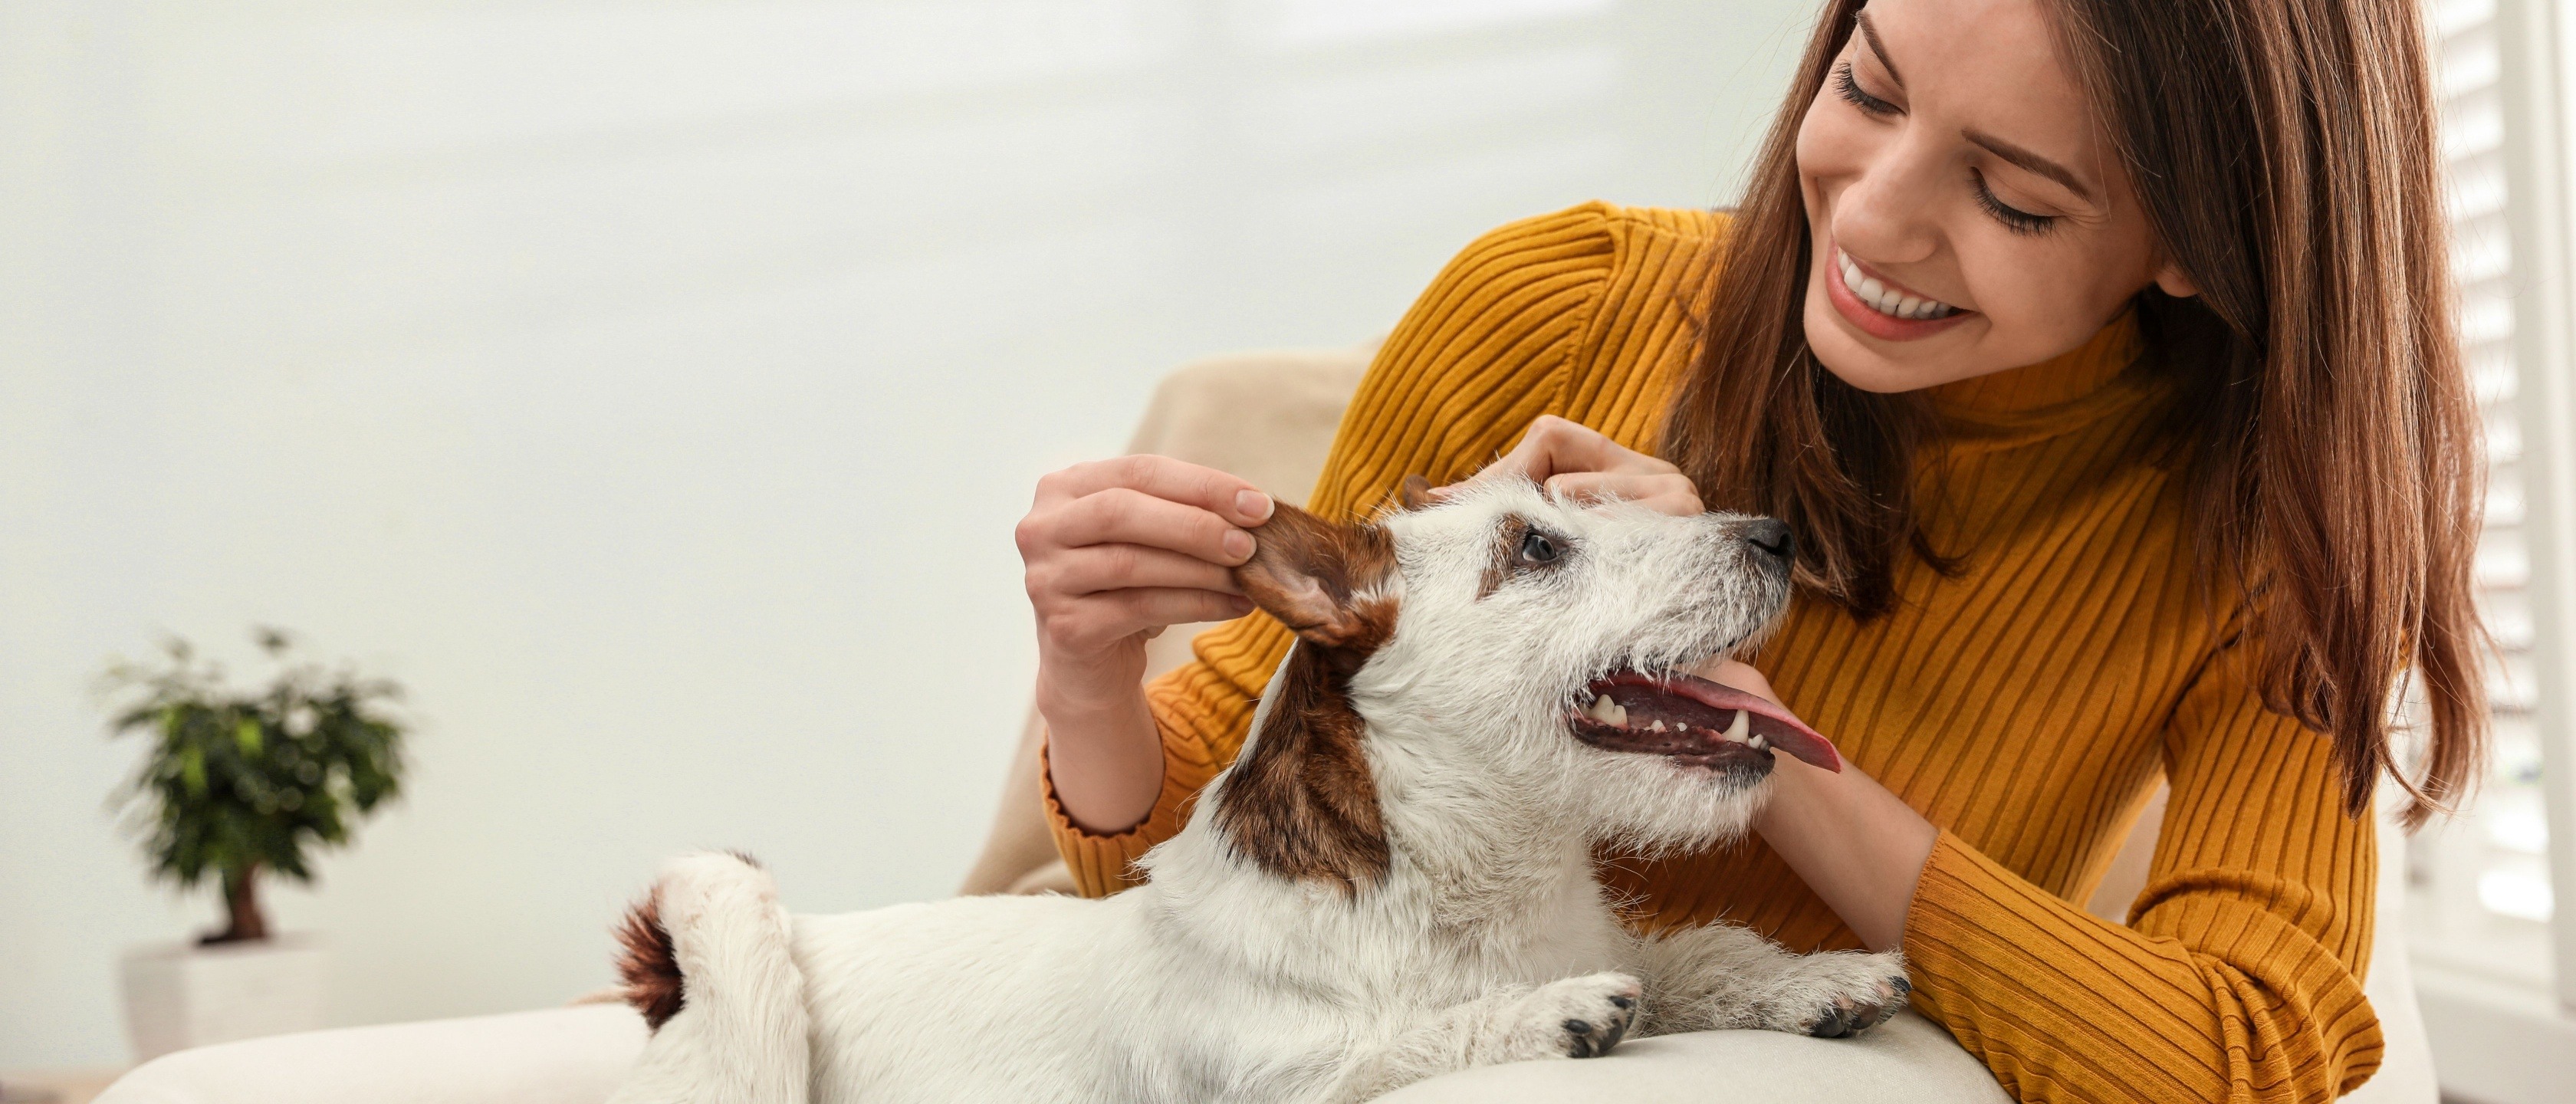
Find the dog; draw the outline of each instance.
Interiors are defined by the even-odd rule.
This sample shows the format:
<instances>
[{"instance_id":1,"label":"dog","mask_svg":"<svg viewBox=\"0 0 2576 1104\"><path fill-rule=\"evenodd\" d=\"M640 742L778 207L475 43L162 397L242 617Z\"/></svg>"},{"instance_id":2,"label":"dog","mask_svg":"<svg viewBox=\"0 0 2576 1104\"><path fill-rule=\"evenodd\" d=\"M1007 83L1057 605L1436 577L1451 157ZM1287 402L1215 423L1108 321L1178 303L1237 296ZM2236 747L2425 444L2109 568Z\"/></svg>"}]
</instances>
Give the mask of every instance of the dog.
<instances>
[{"instance_id":1,"label":"dog","mask_svg":"<svg viewBox=\"0 0 2576 1104\"><path fill-rule=\"evenodd\" d=\"M1282 503L1236 576L1246 595L1297 635L1256 710L1251 741L1201 797L1182 832L1143 856L1144 883L1110 898L974 897L831 916L789 915L764 870L740 856L704 852L673 860L625 922L621 975L655 1032L615 1104L907 1101L1358 1102L1431 1076L1489 1063L1601 1056L1627 1036L1744 1027L1836 1037L1878 1025L1904 1004L1910 987L1897 952L1794 954L1731 924L1634 935L1593 872L1596 845L1669 850L1713 846L1745 831L1780 753L1839 770L1834 747L1776 704L1680 672L1755 644L1787 604L1794 548L1781 522L1723 514L1670 518L1631 504L1567 502L1524 480L1482 481L1431 504L1415 479L1396 508L1367 523L1332 523Z\"/></svg>"}]
</instances>

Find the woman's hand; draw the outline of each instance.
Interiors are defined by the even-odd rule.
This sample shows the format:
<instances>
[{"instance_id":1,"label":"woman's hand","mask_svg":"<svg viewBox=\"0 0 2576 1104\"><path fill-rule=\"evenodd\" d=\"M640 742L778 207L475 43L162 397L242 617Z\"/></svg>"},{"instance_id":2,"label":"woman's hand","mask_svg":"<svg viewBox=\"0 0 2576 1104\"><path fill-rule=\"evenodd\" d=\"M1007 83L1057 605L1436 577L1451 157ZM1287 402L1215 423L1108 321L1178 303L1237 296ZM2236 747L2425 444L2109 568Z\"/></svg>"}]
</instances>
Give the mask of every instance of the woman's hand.
<instances>
[{"instance_id":1,"label":"woman's hand","mask_svg":"<svg viewBox=\"0 0 2576 1104\"><path fill-rule=\"evenodd\" d=\"M1090 830L1122 831L1150 813L1163 779L1161 749L1141 690L1146 640L1173 624L1234 618L1251 611L1230 573L1251 556L1255 539L1246 530L1267 520L1274 508L1269 496L1237 476L1163 457L1138 455L1076 465L1040 479L1033 506L1015 530L1040 641L1037 706L1049 725L1049 767L1062 808Z\"/></svg>"},{"instance_id":2,"label":"woman's hand","mask_svg":"<svg viewBox=\"0 0 2576 1104\"><path fill-rule=\"evenodd\" d=\"M1873 951L1900 948L1919 876L1937 840L1939 829L1846 757L1841 772L1823 770L1786 755L1776 755L1767 797L1753 825L1764 839ZM1785 706L1764 675L1749 665L1732 660L1712 660L1692 673Z\"/></svg>"},{"instance_id":3,"label":"woman's hand","mask_svg":"<svg viewBox=\"0 0 2576 1104\"><path fill-rule=\"evenodd\" d=\"M1623 499L1675 516L1692 516L1705 511L1693 482L1671 463L1626 448L1593 429L1554 415L1543 415L1533 421L1520 442L1506 455L1471 478L1483 479L1501 474L1516 475L1542 484L1554 494L1580 500Z\"/></svg>"}]
</instances>

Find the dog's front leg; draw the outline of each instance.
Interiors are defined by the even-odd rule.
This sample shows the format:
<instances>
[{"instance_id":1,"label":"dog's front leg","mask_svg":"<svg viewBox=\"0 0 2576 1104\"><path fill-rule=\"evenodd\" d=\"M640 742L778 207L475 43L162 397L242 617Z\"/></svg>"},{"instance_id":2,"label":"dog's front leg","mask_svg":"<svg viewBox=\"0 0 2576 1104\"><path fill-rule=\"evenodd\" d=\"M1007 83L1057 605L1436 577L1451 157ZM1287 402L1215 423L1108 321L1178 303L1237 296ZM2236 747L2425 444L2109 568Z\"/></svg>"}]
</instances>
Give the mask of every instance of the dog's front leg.
<instances>
[{"instance_id":1,"label":"dog's front leg","mask_svg":"<svg viewBox=\"0 0 2576 1104\"><path fill-rule=\"evenodd\" d=\"M1379 1046L1354 1057L1322 1099L1333 1104L1350 1104L1371 1099L1426 1078L1479 1066L1535 1059L1596 1057L1607 1052L1627 1033L1641 1001L1642 987L1637 978L1622 973L1602 973L1558 980L1538 987L1517 986L1436 1012Z\"/></svg>"},{"instance_id":2,"label":"dog's front leg","mask_svg":"<svg viewBox=\"0 0 2576 1104\"><path fill-rule=\"evenodd\" d=\"M1828 1037L1848 1036L1878 1025L1904 1006L1910 987L1900 953L1831 952L1793 955L1748 929L1731 924L1715 923L1671 932L1644 940L1639 949L1648 998L1640 1034L1657 1035L1700 1030L1749 1028Z\"/></svg>"}]
</instances>

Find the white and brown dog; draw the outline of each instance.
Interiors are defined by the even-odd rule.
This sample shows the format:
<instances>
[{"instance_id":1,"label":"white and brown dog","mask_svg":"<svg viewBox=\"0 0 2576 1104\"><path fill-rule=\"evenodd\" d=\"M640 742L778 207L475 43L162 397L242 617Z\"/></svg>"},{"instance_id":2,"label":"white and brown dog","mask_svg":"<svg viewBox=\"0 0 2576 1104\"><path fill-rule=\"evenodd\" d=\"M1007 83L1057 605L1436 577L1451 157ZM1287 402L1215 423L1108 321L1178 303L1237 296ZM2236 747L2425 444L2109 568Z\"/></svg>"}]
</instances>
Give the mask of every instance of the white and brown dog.
<instances>
[{"instance_id":1,"label":"white and brown dog","mask_svg":"<svg viewBox=\"0 0 2576 1104\"><path fill-rule=\"evenodd\" d=\"M1631 505L1577 506L1522 482L1495 481L1361 525L1332 524L1283 504L1238 576L1246 592L1299 636L1256 711L1253 738L1176 835L1141 860L1150 881L1107 900L984 896L834 916L789 915L764 870L730 854L677 858L628 920L623 974L656 1033L616 1100L622 1104L901 1101L1358 1101L1442 1072L1498 1062L1602 1055L1624 1036L1735 1027L1842 1036L1883 1022L1909 991L1896 953L1792 955L1743 928L1719 924L1639 938L1594 877L1594 847L1696 848L1740 835L1761 799L1777 751L1838 770L1834 748L1776 705L1678 671L1745 646L1771 624L1789 598L1790 535L1777 521L1714 514L1674 519Z\"/></svg>"}]
</instances>

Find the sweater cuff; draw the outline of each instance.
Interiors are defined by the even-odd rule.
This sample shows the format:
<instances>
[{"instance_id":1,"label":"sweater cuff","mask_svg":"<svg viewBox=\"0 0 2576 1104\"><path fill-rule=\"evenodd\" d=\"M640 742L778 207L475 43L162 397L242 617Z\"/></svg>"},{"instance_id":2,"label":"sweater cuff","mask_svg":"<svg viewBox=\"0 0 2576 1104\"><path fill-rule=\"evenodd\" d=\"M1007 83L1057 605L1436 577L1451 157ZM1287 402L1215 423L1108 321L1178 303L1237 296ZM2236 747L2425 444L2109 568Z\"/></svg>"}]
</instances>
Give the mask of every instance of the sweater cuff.
<instances>
[{"instance_id":1,"label":"sweater cuff","mask_svg":"<svg viewBox=\"0 0 2576 1104\"><path fill-rule=\"evenodd\" d=\"M2006 978L2005 985L2075 981L2059 965L2066 956L2058 950L2072 943L2100 943L2079 930L2094 919L2063 899L2031 883L1976 850L1943 828L1918 880L1904 933L1903 950L1914 986L1913 1002L1922 1013L1950 1027L1963 1046L1982 1055L1981 1012Z\"/></svg>"},{"instance_id":2,"label":"sweater cuff","mask_svg":"<svg viewBox=\"0 0 2576 1104\"><path fill-rule=\"evenodd\" d=\"M2070 904L2014 874L1943 828L1921 872L1908 913L1902 948L1913 987L1912 1003L1919 1012L1948 1028L1959 1044L1992 1067L2007 1088L2020 1097L2014 1051L2035 1020L2057 1019L2047 1012L2085 1003L2082 995L2055 991L2085 983L2066 968ZM2150 1071L2138 1070L2111 1079L2141 1085L2159 1081Z\"/></svg>"},{"instance_id":3,"label":"sweater cuff","mask_svg":"<svg viewBox=\"0 0 2576 1104\"><path fill-rule=\"evenodd\" d=\"M1161 787L1152 809L1143 822L1116 834L1095 833L1076 824L1065 814L1053 785L1048 745L1042 744L1040 761L1042 804L1060 854L1085 897L1102 898L1147 880L1136 864L1154 846L1177 835L1187 823L1200 794L1231 757L1219 754L1205 730L1221 728L1230 718L1210 715L1198 698L1199 684L1211 677L1198 665L1183 667L1146 687L1163 753Z\"/></svg>"},{"instance_id":4,"label":"sweater cuff","mask_svg":"<svg viewBox=\"0 0 2576 1104\"><path fill-rule=\"evenodd\" d=\"M2108 923L2019 875L1943 829L1917 883L1903 944L1917 1010L1947 1027L1962 1046L1988 1063L2009 1090L2055 1100L2058 1094L2020 1083L2023 1074L2083 1055L2103 1083L2131 1086L2144 1098L2162 1098L2185 1090L2159 1063L2201 1061L2227 1046L2205 989L2182 947ZM2145 1047L2087 1047L2079 1040L2089 1036L2107 1040L2155 1041Z\"/></svg>"},{"instance_id":5,"label":"sweater cuff","mask_svg":"<svg viewBox=\"0 0 2576 1104\"><path fill-rule=\"evenodd\" d=\"M1071 820L1062 807L1052 781L1050 742L1041 742L1040 777L1043 808L1059 852L1084 897L1099 898L1142 883L1145 879L1134 863L1170 832L1157 833L1151 830L1166 807L1188 796L1174 794L1175 782L1167 757L1161 792L1146 819L1120 833L1098 834Z\"/></svg>"}]
</instances>

